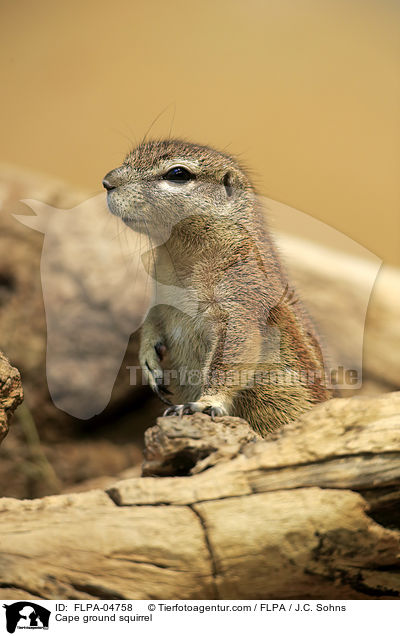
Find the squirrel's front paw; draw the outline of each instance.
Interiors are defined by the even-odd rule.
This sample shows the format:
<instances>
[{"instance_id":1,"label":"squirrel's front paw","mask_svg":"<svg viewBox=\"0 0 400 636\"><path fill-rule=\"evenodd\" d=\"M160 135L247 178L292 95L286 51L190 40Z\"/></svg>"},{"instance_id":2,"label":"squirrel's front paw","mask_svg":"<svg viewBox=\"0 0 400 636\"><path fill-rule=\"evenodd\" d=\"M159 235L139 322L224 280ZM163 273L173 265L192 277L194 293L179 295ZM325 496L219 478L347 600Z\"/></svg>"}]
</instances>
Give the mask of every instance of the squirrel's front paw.
<instances>
[{"instance_id":1,"label":"squirrel's front paw","mask_svg":"<svg viewBox=\"0 0 400 636\"><path fill-rule=\"evenodd\" d=\"M159 363L163 358L166 352L166 346L159 342L154 346L140 352L140 363L144 374L152 390L156 393L160 400L166 404L171 405L171 401L165 396L171 393L163 383L163 379L164 375Z\"/></svg>"},{"instance_id":2,"label":"squirrel's front paw","mask_svg":"<svg viewBox=\"0 0 400 636\"><path fill-rule=\"evenodd\" d=\"M210 415L212 419L226 415L228 415L226 408L220 403L211 403L207 400L202 399L196 402L190 402L185 404L173 405L166 409L163 415L168 416L177 415L181 417L186 414L192 414L196 412L202 412Z\"/></svg>"}]
</instances>

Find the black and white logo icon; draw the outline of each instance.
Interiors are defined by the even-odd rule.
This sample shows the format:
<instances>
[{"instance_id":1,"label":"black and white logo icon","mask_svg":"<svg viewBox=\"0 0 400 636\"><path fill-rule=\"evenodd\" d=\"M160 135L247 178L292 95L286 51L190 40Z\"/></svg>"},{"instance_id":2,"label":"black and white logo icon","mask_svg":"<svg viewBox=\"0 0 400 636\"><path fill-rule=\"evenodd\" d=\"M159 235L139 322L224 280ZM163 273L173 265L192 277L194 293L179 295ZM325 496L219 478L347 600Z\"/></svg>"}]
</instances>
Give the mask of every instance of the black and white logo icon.
<instances>
[{"instance_id":1,"label":"black and white logo icon","mask_svg":"<svg viewBox=\"0 0 400 636\"><path fill-rule=\"evenodd\" d=\"M33 602L21 601L7 605L7 604L2 605L6 611L6 627L8 632L12 634L14 633L16 629L48 629L49 621L51 612L45 608Z\"/></svg>"}]
</instances>

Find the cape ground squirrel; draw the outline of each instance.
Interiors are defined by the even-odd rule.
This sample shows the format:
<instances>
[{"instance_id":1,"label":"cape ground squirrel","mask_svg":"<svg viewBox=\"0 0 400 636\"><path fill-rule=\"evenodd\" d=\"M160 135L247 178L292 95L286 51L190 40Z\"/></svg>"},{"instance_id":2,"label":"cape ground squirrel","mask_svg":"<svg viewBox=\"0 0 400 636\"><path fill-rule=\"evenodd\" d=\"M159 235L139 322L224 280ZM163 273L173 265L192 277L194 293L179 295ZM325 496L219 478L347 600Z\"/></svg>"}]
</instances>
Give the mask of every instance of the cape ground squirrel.
<instances>
[{"instance_id":1,"label":"cape ground squirrel","mask_svg":"<svg viewBox=\"0 0 400 636\"><path fill-rule=\"evenodd\" d=\"M187 413L202 411L215 416L226 414L244 417L254 429L263 434L294 419L311 406L328 398L330 394L324 384L324 366L320 347L312 323L289 287L273 241L266 226L261 204L247 175L234 158L210 148L177 140L144 142L128 155L122 165L108 173L104 180L110 210L134 230L147 234L159 245L147 253L146 264L151 270L159 294L142 327L140 354L140 362L153 389L163 401L171 405L165 414ZM180 404L172 405L166 394L171 394ZM171 384L165 385L166 368L173 370L168 374Z\"/></svg>"}]
</instances>

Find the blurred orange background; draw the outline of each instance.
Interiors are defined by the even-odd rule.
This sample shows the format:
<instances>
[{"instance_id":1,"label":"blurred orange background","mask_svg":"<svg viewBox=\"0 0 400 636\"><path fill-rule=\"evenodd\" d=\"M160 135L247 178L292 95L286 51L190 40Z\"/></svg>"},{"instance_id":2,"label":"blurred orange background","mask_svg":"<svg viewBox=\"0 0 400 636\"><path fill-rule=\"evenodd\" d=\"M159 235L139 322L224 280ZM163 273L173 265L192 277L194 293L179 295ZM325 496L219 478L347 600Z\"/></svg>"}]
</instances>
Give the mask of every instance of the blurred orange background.
<instances>
[{"instance_id":1,"label":"blurred orange background","mask_svg":"<svg viewBox=\"0 0 400 636\"><path fill-rule=\"evenodd\" d=\"M133 2L126 0L53 3L49 0L0 0L1 64L0 161L16 164L62 178L93 193L100 191L103 174L120 163L126 152L142 138L153 120L161 113L149 136L180 136L237 154L250 170L261 193L306 212L347 234L389 263L400 265L400 3L396 0L206 0L200 3L189 0Z\"/></svg>"}]
</instances>

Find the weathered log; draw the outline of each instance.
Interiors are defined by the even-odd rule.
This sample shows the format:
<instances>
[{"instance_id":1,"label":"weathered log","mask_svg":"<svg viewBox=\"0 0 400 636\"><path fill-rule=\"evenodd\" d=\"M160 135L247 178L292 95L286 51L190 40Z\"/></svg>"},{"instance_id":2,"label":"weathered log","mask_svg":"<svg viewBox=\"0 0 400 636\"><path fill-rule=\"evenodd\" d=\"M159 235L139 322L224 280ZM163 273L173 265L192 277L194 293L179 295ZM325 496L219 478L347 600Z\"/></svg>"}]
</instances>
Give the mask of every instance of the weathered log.
<instances>
[{"instance_id":1,"label":"weathered log","mask_svg":"<svg viewBox=\"0 0 400 636\"><path fill-rule=\"evenodd\" d=\"M201 471L222 460L233 459L248 443L262 439L259 435L249 428L248 422L239 418L229 417L220 417L214 421L201 413L196 413L191 417L158 418L158 424L146 430L143 469L142 476L160 476L193 474Z\"/></svg>"},{"instance_id":2,"label":"weathered log","mask_svg":"<svg viewBox=\"0 0 400 636\"><path fill-rule=\"evenodd\" d=\"M336 399L316 407L293 424L264 441L245 441L241 421L225 419L224 427L232 450L229 460L222 456L215 464L215 442L209 445L211 466L201 472L209 420L207 416L161 419L149 439L156 439L158 458L162 459L162 437L170 461L174 434L178 454L187 445L196 461L193 439L205 430L203 444L199 446L198 463L189 467L187 477L143 477L121 481L108 489L28 501L2 500L0 584L4 598L54 598L187 598L299 598L342 599L397 598L400 594L400 525L398 520L400 471L400 392L372 398ZM184 422L191 431L185 442Z\"/></svg>"},{"instance_id":3,"label":"weathered log","mask_svg":"<svg viewBox=\"0 0 400 636\"><path fill-rule=\"evenodd\" d=\"M18 405L22 403L23 397L23 393L19 371L11 365L5 355L0 352L0 443L8 433L9 423L11 417Z\"/></svg>"}]
</instances>

